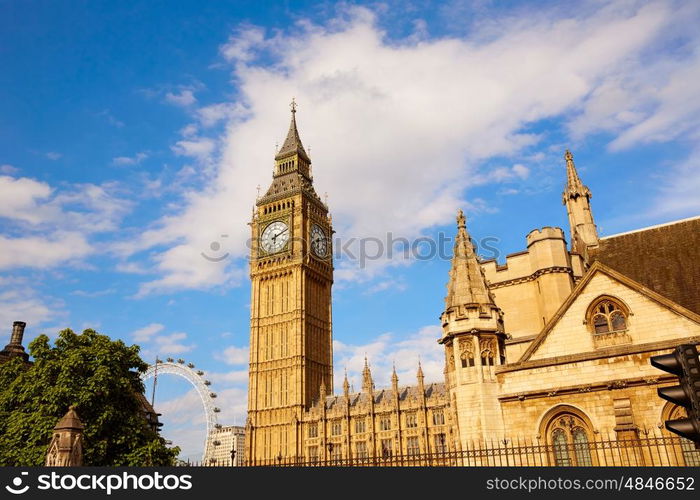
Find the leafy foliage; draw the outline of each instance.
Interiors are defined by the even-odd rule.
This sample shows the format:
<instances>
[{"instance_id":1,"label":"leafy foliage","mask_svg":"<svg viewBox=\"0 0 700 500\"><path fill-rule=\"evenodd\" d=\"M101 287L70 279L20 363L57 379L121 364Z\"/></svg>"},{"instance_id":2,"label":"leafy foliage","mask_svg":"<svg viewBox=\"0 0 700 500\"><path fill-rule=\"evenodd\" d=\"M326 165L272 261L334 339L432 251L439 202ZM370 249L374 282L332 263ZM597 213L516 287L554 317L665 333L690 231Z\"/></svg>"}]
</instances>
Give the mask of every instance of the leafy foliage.
<instances>
[{"instance_id":1,"label":"leafy foliage","mask_svg":"<svg viewBox=\"0 0 700 500\"><path fill-rule=\"evenodd\" d=\"M147 365L139 356L139 346L126 346L121 340L114 341L89 328L79 335L67 329L60 332L53 347L47 335L41 335L30 343L29 351L35 362L28 366L17 358L0 366L0 466L34 466L43 464L54 426L73 404L84 426L84 464L96 466L125 466L172 465L180 449L167 447L164 440L147 423L139 394L145 390L139 374L147 369Z\"/></svg>"}]
</instances>

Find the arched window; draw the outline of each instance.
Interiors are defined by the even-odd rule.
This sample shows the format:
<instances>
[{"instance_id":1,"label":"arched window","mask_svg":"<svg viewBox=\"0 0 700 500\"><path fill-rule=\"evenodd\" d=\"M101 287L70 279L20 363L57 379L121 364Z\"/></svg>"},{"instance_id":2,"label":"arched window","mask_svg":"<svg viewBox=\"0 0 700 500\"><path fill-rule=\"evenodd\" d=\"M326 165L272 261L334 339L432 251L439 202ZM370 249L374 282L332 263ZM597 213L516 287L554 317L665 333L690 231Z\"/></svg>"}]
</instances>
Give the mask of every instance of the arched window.
<instances>
[{"instance_id":1,"label":"arched window","mask_svg":"<svg viewBox=\"0 0 700 500\"><path fill-rule=\"evenodd\" d=\"M491 339L482 342L481 361L482 366L491 366L495 365L494 344L493 340Z\"/></svg>"},{"instance_id":2,"label":"arched window","mask_svg":"<svg viewBox=\"0 0 700 500\"><path fill-rule=\"evenodd\" d=\"M627 331L629 311L621 302L611 297L599 297L589 306L587 314L587 322L591 327L594 334L604 334Z\"/></svg>"},{"instance_id":3,"label":"arched window","mask_svg":"<svg viewBox=\"0 0 700 500\"><path fill-rule=\"evenodd\" d=\"M552 465L559 466L593 466L590 443L591 429L586 417L575 409L566 406L552 410L545 418L544 432L551 451Z\"/></svg>"}]
</instances>

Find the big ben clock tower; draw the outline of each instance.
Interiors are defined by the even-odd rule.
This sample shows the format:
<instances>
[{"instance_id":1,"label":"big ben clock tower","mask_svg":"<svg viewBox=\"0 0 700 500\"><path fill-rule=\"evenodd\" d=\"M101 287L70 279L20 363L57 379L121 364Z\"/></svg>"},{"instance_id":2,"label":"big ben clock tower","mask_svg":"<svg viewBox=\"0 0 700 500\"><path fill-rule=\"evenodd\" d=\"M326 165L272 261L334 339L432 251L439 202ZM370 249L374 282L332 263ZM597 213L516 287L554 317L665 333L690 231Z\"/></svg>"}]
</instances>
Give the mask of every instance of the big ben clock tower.
<instances>
[{"instance_id":1,"label":"big ben clock tower","mask_svg":"<svg viewBox=\"0 0 700 500\"><path fill-rule=\"evenodd\" d=\"M276 155L272 184L264 195L258 199L251 224L252 238L250 265L251 293L250 355L246 444L246 460L274 462L279 459L287 460L300 455L301 438L298 427L302 414L319 396L320 387L332 388L332 355L331 288L333 280L332 246L332 228L327 206L320 200L313 187L310 160L301 142L296 123L296 104L292 100L290 128L283 145Z\"/></svg>"}]
</instances>

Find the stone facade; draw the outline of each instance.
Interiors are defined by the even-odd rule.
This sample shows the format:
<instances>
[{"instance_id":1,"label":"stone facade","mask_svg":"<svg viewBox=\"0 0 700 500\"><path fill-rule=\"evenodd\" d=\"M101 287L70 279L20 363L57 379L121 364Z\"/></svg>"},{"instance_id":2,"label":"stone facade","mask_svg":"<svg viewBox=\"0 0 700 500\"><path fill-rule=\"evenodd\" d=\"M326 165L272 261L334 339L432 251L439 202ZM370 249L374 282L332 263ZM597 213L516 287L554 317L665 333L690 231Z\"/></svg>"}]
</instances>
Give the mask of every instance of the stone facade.
<instances>
[{"instance_id":1,"label":"stone facade","mask_svg":"<svg viewBox=\"0 0 700 500\"><path fill-rule=\"evenodd\" d=\"M374 458L461 450L479 442L507 442L514 437L569 450L604 435L627 440L663 431L663 421L679 411L656 396L657 388L675 380L650 366L649 358L685 342L700 343L700 310L698 296L700 244L694 244L700 234L700 217L616 236L599 237L591 208L591 191L579 178L571 152L565 154L567 184L562 197L569 220L570 246L562 229L547 226L526 235L526 250L506 257L505 263L478 260L461 210L457 218L457 231L439 342L445 350L445 383L425 384L419 367L417 385L401 388L394 373L391 388L376 390L366 361L361 392L352 394L345 379L343 395L328 395L332 382L331 296L332 261L314 254L310 227L320 225L326 238L332 231L328 209L313 193L310 164L299 139L293 114L289 135L278 157L272 188L259 200L253 217L251 347L247 457L259 462ZM280 219L298 239L271 253L261 249L265 229ZM552 457L553 463L588 465L590 456Z\"/></svg>"}]
</instances>

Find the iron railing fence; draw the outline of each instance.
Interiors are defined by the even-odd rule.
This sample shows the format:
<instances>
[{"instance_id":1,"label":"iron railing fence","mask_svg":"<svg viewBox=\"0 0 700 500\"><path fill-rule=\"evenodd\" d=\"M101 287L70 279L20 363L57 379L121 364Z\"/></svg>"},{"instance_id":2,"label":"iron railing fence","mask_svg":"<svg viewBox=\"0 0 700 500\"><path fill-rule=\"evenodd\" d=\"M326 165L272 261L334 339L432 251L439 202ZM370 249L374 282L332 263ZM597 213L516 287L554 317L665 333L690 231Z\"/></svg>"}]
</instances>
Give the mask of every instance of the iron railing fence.
<instances>
[{"instance_id":1,"label":"iron railing fence","mask_svg":"<svg viewBox=\"0 0 700 500\"><path fill-rule=\"evenodd\" d=\"M324 459L313 457L278 457L267 460L247 460L242 465L247 466L355 467L438 466L486 466L509 467L544 466L700 466L700 450L696 450L694 443L682 438L662 435L651 437L647 436L641 438L621 439L606 437L597 437L585 443L544 444L535 439L519 439L472 443L461 451L358 457L342 457ZM203 466L225 466L225 463L210 463Z\"/></svg>"}]
</instances>

